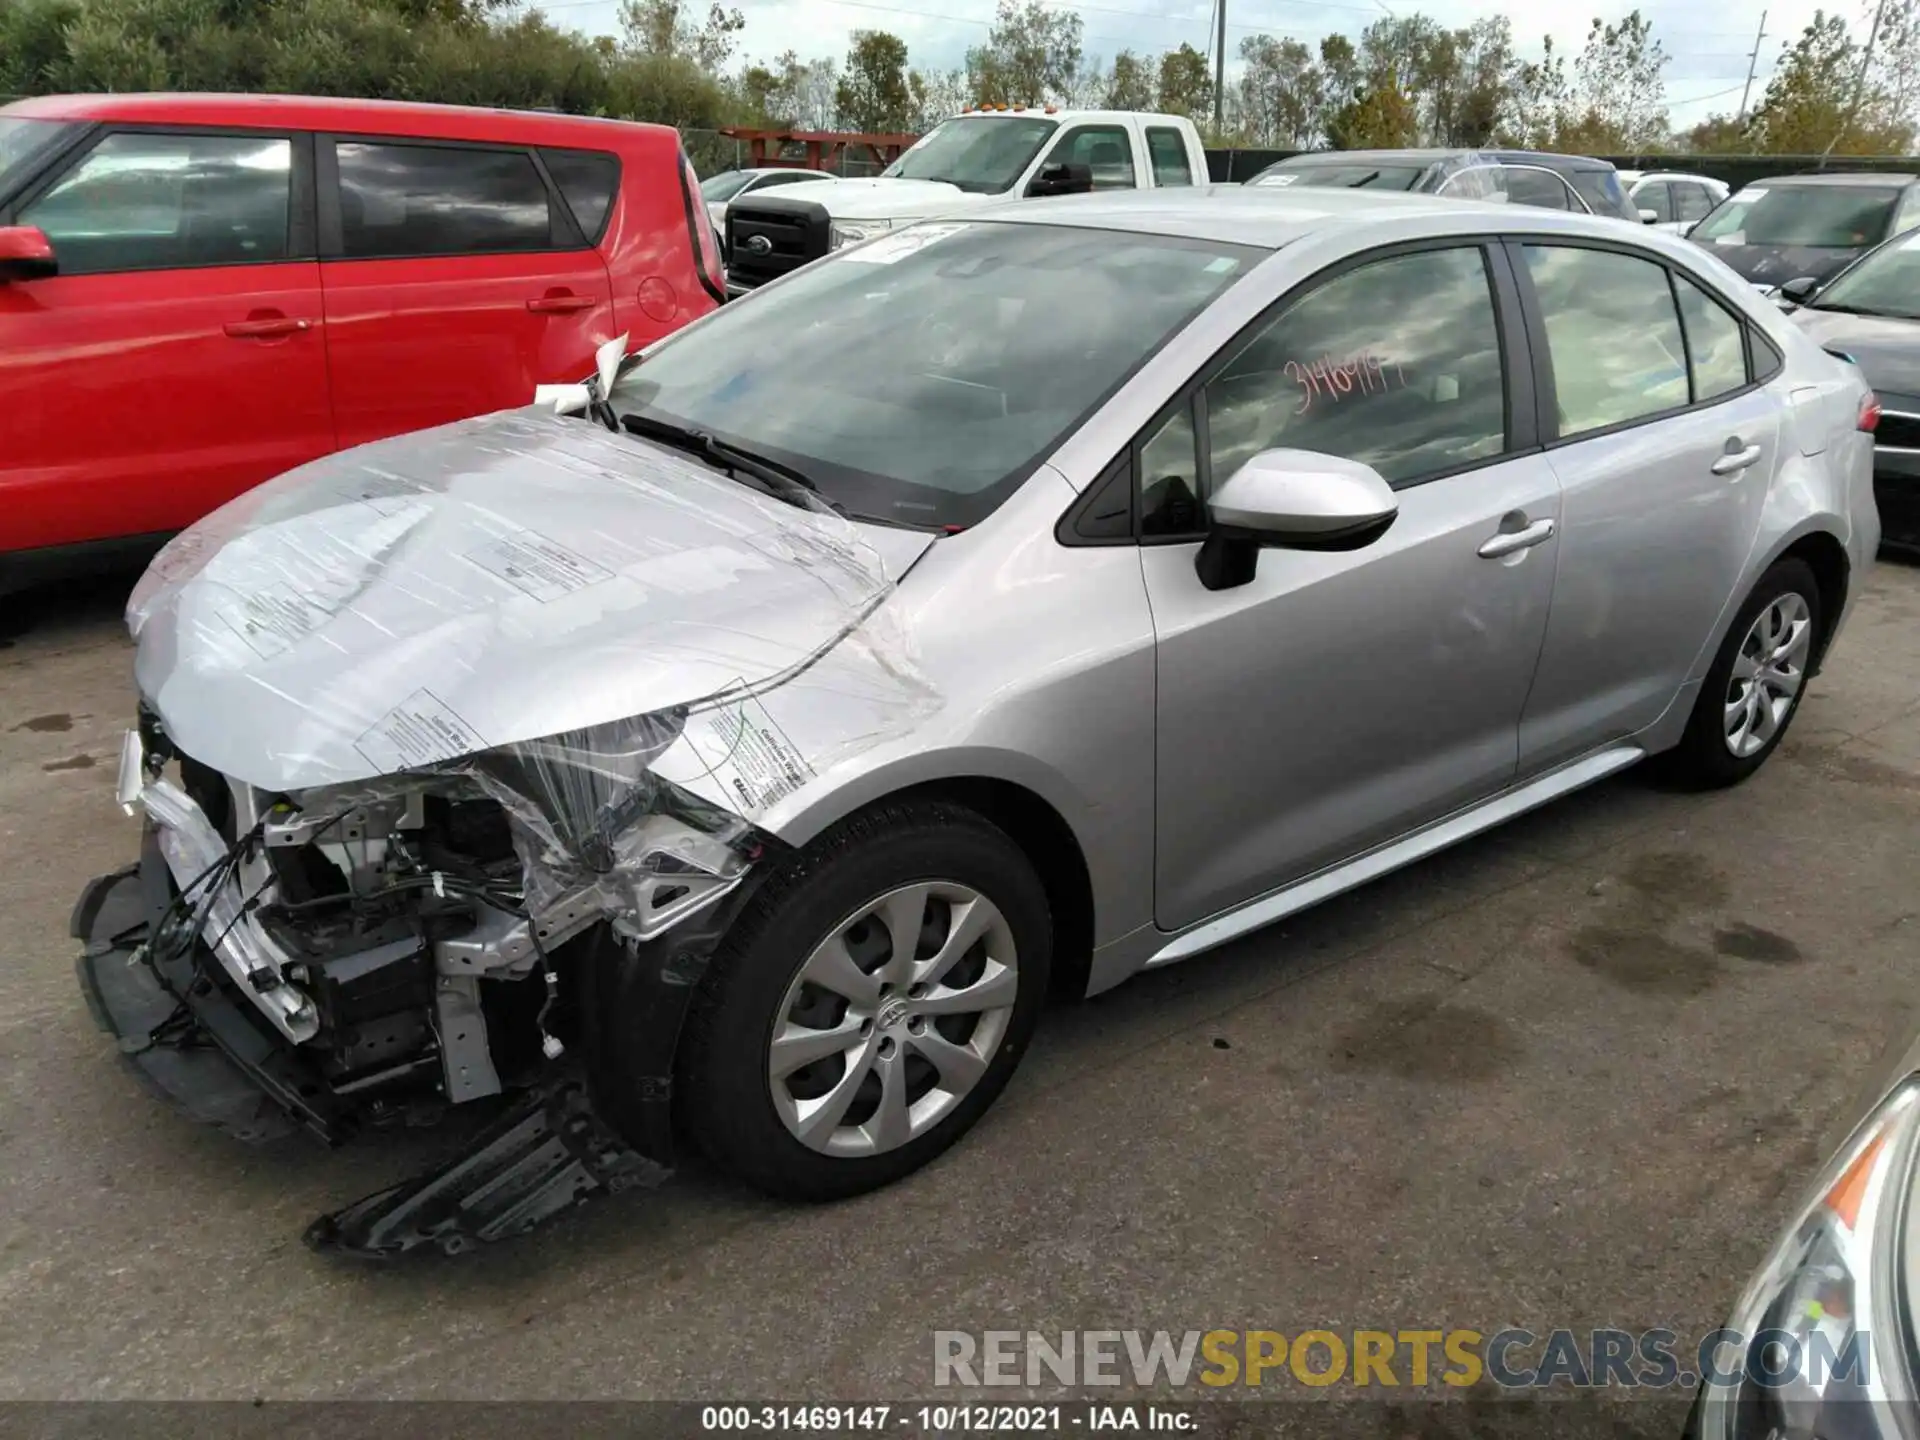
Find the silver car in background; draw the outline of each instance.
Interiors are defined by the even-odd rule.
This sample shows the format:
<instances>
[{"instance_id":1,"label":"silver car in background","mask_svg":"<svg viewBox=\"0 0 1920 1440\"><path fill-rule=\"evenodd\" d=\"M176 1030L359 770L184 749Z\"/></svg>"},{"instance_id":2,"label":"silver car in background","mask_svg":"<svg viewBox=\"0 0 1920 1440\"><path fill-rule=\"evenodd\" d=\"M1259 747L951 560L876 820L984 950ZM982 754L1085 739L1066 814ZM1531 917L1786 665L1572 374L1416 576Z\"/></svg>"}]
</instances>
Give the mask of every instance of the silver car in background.
<instances>
[{"instance_id":1,"label":"silver car in background","mask_svg":"<svg viewBox=\"0 0 1920 1440\"><path fill-rule=\"evenodd\" d=\"M752 1183L789 1198L841 1197L902 1177L953 1143L1007 1085L1053 988L1092 994L1243 935L1652 756L1699 787L1745 780L1780 743L1877 546L1867 386L1698 248L1612 219L1368 191L1220 188L1016 202L894 232L795 272L630 359L581 416L513 411L345 452L243 496L165 550L130 602L143 716L122 770L122 800L148 817L145 871L97 881L75 916L97 1005L124 1037L128 985L159 985L148 1003L323 1135L414 1105L485 1097L581 1060L598 1110L641 1153L665 1161L677 1136Z\"/></svg>"}]
</instances>

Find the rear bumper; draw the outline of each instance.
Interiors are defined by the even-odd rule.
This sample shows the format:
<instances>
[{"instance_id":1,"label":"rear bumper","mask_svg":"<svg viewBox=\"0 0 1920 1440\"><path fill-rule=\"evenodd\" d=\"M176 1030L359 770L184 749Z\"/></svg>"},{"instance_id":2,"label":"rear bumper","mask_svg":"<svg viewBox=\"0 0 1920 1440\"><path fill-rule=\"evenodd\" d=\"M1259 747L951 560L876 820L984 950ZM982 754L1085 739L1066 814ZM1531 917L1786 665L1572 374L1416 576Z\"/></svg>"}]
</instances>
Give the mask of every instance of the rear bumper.
<instances>
[{"instance_id":1,"label":"rear bumper","mask_svg":"<svg viewBox=\"0 0 1920 1440\"><path fill-rule=\"evenodd\" d=\"M171 900L171 881L150 829L141 864L90 881L75 906L69 928L82 947L77 966L80 988L95 1021L117 1041L121 1054L149 1088L189 1116L249 1143L264 1143L302 1128L331 1143L344 1137L346 1121L296 1048L232 1000L208 974L217 972L209 956L187 956L155 967L140 946Z\"/></svg>"}]
</instances>

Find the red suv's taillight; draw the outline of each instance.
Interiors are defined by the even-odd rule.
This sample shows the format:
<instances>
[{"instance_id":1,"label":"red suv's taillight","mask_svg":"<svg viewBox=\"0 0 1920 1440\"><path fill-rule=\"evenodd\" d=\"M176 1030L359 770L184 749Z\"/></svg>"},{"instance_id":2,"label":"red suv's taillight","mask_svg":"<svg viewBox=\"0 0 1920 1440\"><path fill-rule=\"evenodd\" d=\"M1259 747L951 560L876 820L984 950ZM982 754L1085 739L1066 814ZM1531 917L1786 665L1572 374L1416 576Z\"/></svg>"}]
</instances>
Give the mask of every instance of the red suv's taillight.
<instances>
[{"instance_id":1,"label":"red suv's taillight","mask_svg":"<svg viewBox=\"0 0 1920 1440\"><path fill-rule=\"evenodd\" d=\"M1858 430L1869 433L1874 433L1881 418L1881 407L1876 395L1870 392L1862 400L1857 413L1856 426Z\"/></svg>"},{"instance_id":2,"label":"red suv's taillight","mask_svg":"<svg viewBox=\"0 0 1920 1440\"><path fill-rule=\"evenodd\" d=\"M725 278L718 241L704 203L700 196L698 177L683 150L679 156L680 180L698 276L702 286L716 302L724 303L726 299Z\"/></svg>"}]
</instances>

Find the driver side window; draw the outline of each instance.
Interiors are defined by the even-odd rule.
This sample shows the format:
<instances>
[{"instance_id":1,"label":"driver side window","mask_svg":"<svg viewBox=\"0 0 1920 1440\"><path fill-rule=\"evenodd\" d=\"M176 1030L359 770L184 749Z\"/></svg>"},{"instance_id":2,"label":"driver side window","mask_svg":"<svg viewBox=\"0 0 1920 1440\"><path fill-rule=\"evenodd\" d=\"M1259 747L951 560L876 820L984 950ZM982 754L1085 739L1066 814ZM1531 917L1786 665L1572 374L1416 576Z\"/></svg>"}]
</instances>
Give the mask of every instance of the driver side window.
<instances>
[{"instance_id":1,"label":"driver side window","mask_svg":"<svg viewBox=\"0 0 1920 1440\"><path fill-rule=\"evenodd\" d=\"M1136 181L1130 138L1126 128L1119 126L1091 125L1076 128L1061 136L1046 159L1046 164L1083 164L1091 168L1093 189L1097 191L1136 187Z\"/></svg>"},{"instance_id":2,"label":"driver side window","mask_svg":"<svg viewBox=\"0 0 1920 1440\"><path fill-rule=\"evenodd\" d=\"M1261 327L1202 388L1203 428L1195 456L1191 413L1179 411L1140 449L1142 534L1188 536L1205 525L1199 503L1256 453L1275 448L1302 449L1366 462L1398 489L1498 456L1506 449L1506 401L1498 322L1484 254L1477 244L1396 255L1367 263L1315 286Z\"/></svg>"}]
</instances>

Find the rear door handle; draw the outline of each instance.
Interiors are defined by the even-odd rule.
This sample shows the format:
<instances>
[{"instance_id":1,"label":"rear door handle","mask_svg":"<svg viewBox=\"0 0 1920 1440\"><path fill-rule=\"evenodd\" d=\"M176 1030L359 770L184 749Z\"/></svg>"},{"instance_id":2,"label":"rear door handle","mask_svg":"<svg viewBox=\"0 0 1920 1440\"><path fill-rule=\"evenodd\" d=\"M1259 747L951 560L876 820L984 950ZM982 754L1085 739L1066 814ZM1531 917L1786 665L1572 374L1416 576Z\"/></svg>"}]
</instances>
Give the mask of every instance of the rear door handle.
<instances>
[{"instance_id":1,"label":"rear door handle","mask_svg":"<svg viewBox=\"0 0 1920 1440\"><path fill-rule=\"evenodd\" d=\"M282 316L250 318L246 320L229 322L224 325L224 334L234 338L264 339L281 338L307 331L312 328L312 321Z\"/></svg>"},{"instance_id":2,"label":"rear door handle","mask_svg":"<svg viewBox=\"0 0 1920 1440\"><path fill-rule=\"evenodd\" d=\"M1534 522L1516 531L1496 533L1481 544L1477 552L1482 558L1499 558L1540 544L1552 537L1556 529L1555 521L1549 517Z\"/></svg>"},{"instance_id":3,"label":"rear door handle","mask_svg":"<svg viewBox=\"0 0 1920 1440\"><path fill-rule=\"evenodd\" d=\"M1738 451L1724 454L1711 464L1712 473L1723 476L1737 474L1758 462L1762 454L1762 446L1755 444Z\"/></svg>"},{"instance_id":4,"label":"rear door handle","mask_svg":"<svg viewBox=\"0 0 1920 1440\"><path fill-rule=\"evenodd\" d=\"M526 307L530 312L568 314L591 308L598 303L593 297L559 293L531 299L526 302Z\"/></svg>"}]
</instances>

